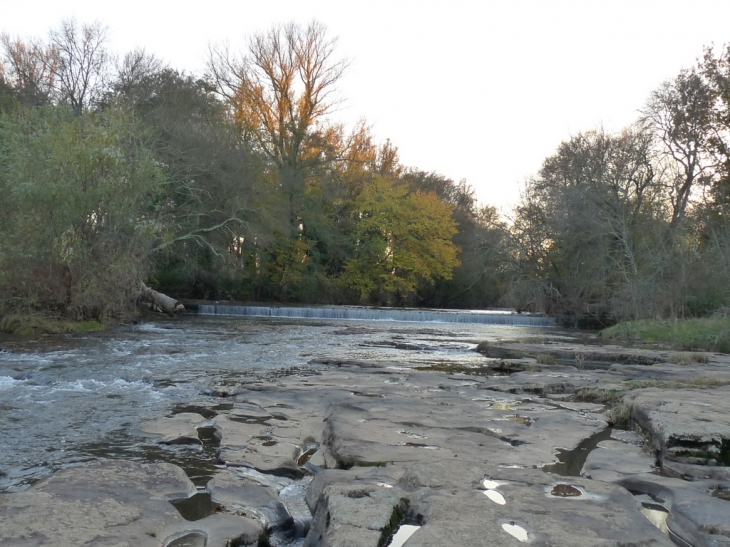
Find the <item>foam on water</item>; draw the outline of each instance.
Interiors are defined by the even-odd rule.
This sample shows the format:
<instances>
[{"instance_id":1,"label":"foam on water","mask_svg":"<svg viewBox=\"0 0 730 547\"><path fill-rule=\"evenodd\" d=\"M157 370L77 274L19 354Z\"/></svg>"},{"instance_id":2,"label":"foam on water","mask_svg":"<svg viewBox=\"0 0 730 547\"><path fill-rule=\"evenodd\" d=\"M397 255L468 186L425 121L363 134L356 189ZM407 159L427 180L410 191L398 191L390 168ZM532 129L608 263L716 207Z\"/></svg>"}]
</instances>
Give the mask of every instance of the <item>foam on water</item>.
<instances>
[{"instance_id":1,"label":"foam on water","mask_svg":"<svg viewBox=\"0 0 730 547\"><path fill-rule=\"evenodd\" d=\"M0 376L0 391L8 390L21 384L24 380L17 380L9 376Z\"/></svg>"}]
</instances>

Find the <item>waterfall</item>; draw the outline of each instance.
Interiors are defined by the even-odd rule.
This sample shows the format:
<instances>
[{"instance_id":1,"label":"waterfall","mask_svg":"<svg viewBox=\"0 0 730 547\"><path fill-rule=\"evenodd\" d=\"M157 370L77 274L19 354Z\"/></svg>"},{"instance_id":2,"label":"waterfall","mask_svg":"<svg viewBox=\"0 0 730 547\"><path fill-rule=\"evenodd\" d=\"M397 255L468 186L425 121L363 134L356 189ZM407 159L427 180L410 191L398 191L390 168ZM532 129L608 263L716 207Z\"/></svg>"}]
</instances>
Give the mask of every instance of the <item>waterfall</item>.
<instances>
[{"instance_id":1,"label":"waterfall","mask_svg":"<svg viewBox=\"0 0 730 547\"><path fill-rule=\"evenodd\" d=\"M509 311L449 310L417 309L374 308L352 306L328 306L306 307L258 306L215 304L198 304L197 313L201 315L214 315L260 317L357 320L423 322L466 323L537 327L549 327L557 325L552 318L538 315L520 314ZM187 306L191 311L195 311L195 306Z\"/></svg>"}]
</instances>

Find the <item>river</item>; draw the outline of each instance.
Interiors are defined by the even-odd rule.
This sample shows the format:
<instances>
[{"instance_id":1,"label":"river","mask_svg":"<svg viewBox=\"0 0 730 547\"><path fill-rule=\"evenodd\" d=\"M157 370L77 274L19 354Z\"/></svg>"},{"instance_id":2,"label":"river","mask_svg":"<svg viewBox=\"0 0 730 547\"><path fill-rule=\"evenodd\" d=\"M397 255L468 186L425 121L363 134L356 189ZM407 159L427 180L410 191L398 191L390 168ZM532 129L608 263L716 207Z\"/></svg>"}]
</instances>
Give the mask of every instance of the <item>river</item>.
<instances>
[{"instance_id":1,"label":"river","mask_svg":"<svg viewBox=\"0 0 730 547\"><path fill-rule=\"evenodd\" d=\"M187 447L163 447L134 428L143 420L180 411L192 404L212 412L227 401L219 393L278 374L315 374L323 366L314 361L330 359L370 360L404 367L450 365L478 366L485 358L473 350L481 340L573 337L571 333L555 328L456 323L230 317L189 315L178 318L117 327L105 332L82 335L27 337L0 335L0 423L3 429L0 447L0 492L19 491L63 466L102 457L178 463L190 474L214 472L211 452Z\"/></svg>"}]
</instances>

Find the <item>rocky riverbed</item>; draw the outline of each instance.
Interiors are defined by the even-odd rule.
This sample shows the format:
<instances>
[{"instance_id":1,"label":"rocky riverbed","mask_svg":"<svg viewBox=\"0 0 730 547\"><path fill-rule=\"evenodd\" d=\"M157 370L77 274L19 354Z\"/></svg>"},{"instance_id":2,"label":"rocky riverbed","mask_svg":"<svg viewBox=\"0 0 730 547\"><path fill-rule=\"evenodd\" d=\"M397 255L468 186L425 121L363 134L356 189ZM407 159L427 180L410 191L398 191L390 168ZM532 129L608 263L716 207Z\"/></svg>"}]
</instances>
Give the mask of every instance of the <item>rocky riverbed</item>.
<instances>
[{"instance_id":1,"label":"rocky riverbed","mask_svg":"<svg viewBox=\"0 0 730 547\"><path fill-rule=\"evenodd\" d=\"M558 342L480 344L482 362L466 366L412 367L408 363L326 358L305 374L273 375L252 383L202 386L207 396L179 412L143 422L138 429L156 438L160 444L209 453L216 472L196 486L177 465L102 459L63 469L23 491L0 495L0 546L213 546L268 545L407 547L456 545L653 546L669 545L730 546L730 358L720 354L695 355Z\"/></svg>"}]
</instances>

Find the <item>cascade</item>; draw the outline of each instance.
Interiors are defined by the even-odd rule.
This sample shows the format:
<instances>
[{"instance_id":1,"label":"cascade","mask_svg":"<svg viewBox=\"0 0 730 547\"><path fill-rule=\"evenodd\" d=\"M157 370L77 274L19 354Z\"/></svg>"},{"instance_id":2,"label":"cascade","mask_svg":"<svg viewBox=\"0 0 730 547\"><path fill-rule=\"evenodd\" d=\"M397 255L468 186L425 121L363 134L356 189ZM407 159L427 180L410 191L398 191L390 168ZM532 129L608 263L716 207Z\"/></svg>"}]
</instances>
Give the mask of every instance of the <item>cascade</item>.
<instances>
[{"instance_id":1,"label":"cascade","mask_svg":"<svg viewBox=\"0 0 730 547\"><path fill-rule=\"evenodd\" d=\"M228 305L230 304L198 304L197 313L201 315L214 315L258 317L359 320L382 321L463 323L537 327L547 327L556 326L553 318L538 315L520 314L509 311L451 310L376 308L353 306L325 306L307 307ZM196 311L193 306L190 311Z\"/></svg>"}]
</instances>

